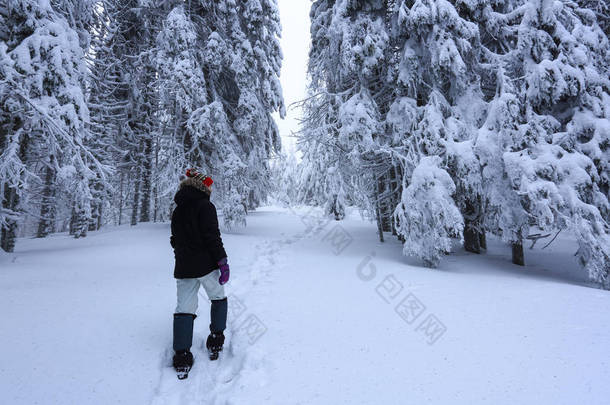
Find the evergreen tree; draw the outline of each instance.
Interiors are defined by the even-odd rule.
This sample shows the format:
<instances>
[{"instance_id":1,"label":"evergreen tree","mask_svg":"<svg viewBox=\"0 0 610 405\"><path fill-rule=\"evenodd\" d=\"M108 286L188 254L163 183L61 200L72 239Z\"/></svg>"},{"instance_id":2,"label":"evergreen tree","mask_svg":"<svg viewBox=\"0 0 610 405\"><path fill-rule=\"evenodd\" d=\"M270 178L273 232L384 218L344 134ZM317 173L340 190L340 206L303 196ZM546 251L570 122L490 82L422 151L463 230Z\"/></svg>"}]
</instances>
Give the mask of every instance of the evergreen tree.
<instances>
[{"instance_id":1,"label":"evergreen tree","mask_svg":"<svg viewBox=\"0 0 610 405\"><path fill-rule=\"evenodd\" d=\"M320 0L312 4L312 43L309 67L310 83L301 140L303 181L310 189L301 194L315 204L331 206L338 190L361 208L374 210L379 230L393 229L399 238L410 241L405 253L421 256L428 265L435 265L449 246L447 240L463 227L465 249L476 252L485 247L485 231L494 233L513 245L514 262L523 264L523 239L529 236L530 226L539 231L570 229L579 236L579 256L594 280L607 285L608 241L608 40L597 24L594 14L570 1L474 0L434 0L361 2ZM430 189L448 212L442 213L416 201ZM385 216L388 200L394 213L389 228ZM340 176L330 176L323 168L338 169ZM356 197L372 190L366 203ZM426 232L437 237L427 240L423 236Z\"/></svg>"},{"instance_id":2,"label":"evergreen tree","mask_svg":"<svg viewBox=\"0 0 610 405\"><path fill-rule=\"evenodd\" d=\"M181 30L187 39L181 44L175 44L160 35L161 47L173 50L192 81L186 81L188 90L200 98L189 97L189 106L179 106L184 110L180 114L185 124L172 144L182 144L184 150L182 159L202 168L215 178L215 192L213 196L223 212L224 221L227 227L245 223L246 210L253 208L265 199L271 187L268 160L280 149L279 134L270 113L278 110L283 117L284 109L279 80L281 53L278 40L280 33L279 16L276 2L270 0L228 1L203 1L187 2L175 28ZM180 49L187 40L193 42L189 49ZM189 33L195 29L196 37Z\"/></svg>"},{"instance_id":3,"label":"evergreen tree","mask_svg":"<svg viewBox=\"0 0 610 405\"><path fill-rule=\"evenodd\" d=\"M405 237L403 251L405 255L412 255L421 258L427 267L437 267L443 255L451 250L452 237L460 237L463 230L463 219L453 200L452 196L455 192L455 186L450 176L444 169L440 168L441 159L437 156L428 156L422 158L412 174L410 184L404 186L401 201L395 212L396 219L399 224L398 232Z\"/></svg>"},{"instance_id":4,"label":"evergreen tree","mask_svg":"<svg viewBox=\"0 0 610 405\"><path fill-rule=\"evenodd\" d=\"M319 204L325 207L325 212L333 214L336 219L342 219L348 198L356 203L378 219L380 239L383 239L380 212L380 194L379 184L389 167L378 150L384 134L382 126L383 115L387 108L385 99L390 89L385 80L388 40L385 2L372 2L328 1L324 0L313 3L310 16L312 23L311 29L312 43L308 68L310 97L305 103L305 116L300 146L304 156L305 171L320 178L316 182L304 177L309 186L316 185L315 194ZM319 159L328 162L321 171L316 167L320 165L314 161L322 152L324 157Z\"/></svg>"},{"instance_id":5,"label":"evergreen tree","mask_svg":"<svg viewBox=\"0 0 610 405\"><path fill-rule=\"evenodd\" d=\"M27 208L23 203L29 199L28 192L37 185L41 176L34 162L42 162L45 181L41 211L44 216L39 228L41 237L50 232L53 220L53 211L49 203L57 187L71 195L76 211L86 216L90 210L91 194L89 188L89 180L96 175L89 167L97 168L101 174L102 168L85 146L88 136L86 125L89 113L85 100L86 67L78 36L65 19L46 2L30 1L8 1L0 11L3 27L0 48L0 70L2 78L0 86L2 141L0 175L3 199L0 221L2 228L2 248L7 251L13 251L18 221L24 217L20 212ZM79 229L76 236L83 236Z\"/></svg>"},{"instance_id":6,"label":"evergreen tree","mask_svg":"<svg viewBox=\"0 0 610 405\"><path fill-rule=\"evenodd\" d=\"M605 32L606 36L610 36L610 5L607 0L577 0L577 2L581 7L586 8L594 12L595 16L600 27ZM587 18L582 10L579 10L582 19Z\"/></svg>"},{"instance_id":7,"label":"evergreen tree","mask_svg":"<svg viewBox=\"0 0 610 405\"><path fill-rule=\"evenodd\" d=\"M482 230L481 183L479 163L473 152L473 139L477 129L484 119L487 108L478 75L481 60L479 32L475 24L461 17L452 3L443 0L437 1L422 0L418 1L402 1L397 4L394 33L395 41L402 51L396 74L398 89L388 122L395 138L400 143L395 147L403 157L403 170L407 186L412 181L411 177L422 158L426 156L436 156L440 158L438 170L445 170L450 176L453 183L441 182L451 188L452 192L446 191L444 195L454 195L446 203L459 208L464 224L465 248L475 252L480 252L480 234ZM430 210L420 213L395 212L395 217L414 220L419 217L423 222L420 226L435 223L427 219L427 215L435 215ZM409 205L404 202L396 209L417 209L426 207ZM404 232L417 228L401 223L400 229ZM457 228L445 227L431 232L451 232ZM418 237L400 233L409 241ZM436 260L427 260L428 264L435 264ZM401 119L407 122L401 125Z\"/></svg>"},{"instance_id":8,"label":"evergreen tree","mask_svg":"<svg viewBox=\"0 0 610 405\"><path fill-rule=\"evenodd\" d=\"M69 222L69 232L78 238L110 221L135 223L167 218L177 180L187 167L197 166L214 177L216 184L214 197L223 212L226 225L244 224L246 212L264 201L271 188L269 160L280 150L279 133L270 114L275 111L285 114L279 78L281 63L279 14L275 0L182 1L178 0L87 0L8 1L0 5L0 48L1 154L0 175L2 248L12 251L18 225L37 220L36 234L42 238Z\"/></svg>"},{"instance_id":9,"label":"evergreen tree","mask_svg":"<svg viewBox=\"0 0 610 405\"><path fill-rule=\"evenodd\" d=\"M533 2L496 2L493 6L473 1L462 3L479 19L481 32L495 41L487 41L486 58L495 69L496 91L487 121L479 133L477 151L482 163L488 204L486 223L490 230L513 243L514 261L523 264L522 240L533 226L537 232L551 232L569 228L579 239L579 257L593 280L608 286L608 146L608 41L589 11L577 8L576 3L539 1Z\"/></svg>"},{"instance_id":10,"label":"evergreen tree","mask_svg":"<svg viewBox=\"0 0 610 405\"><path fill-rule=\"evenodd\" d=\"M541 0L528 3L520 27L516 51L522 76L514 77L519 99L524 107L524 120L520 135L522 147L507 153L505 159L510 180L517 187L534 225L544 231L568 228L574 232L579 242L578 257L593 280L610 289L610 228L602 213L608 210L607 180L609 131L608 132L610 80L608 74L608 39L593 20L581 20L582 11L573 3L568 1L554 2Z\"/></svg>"},{"instance_id":11,"label":"evergreen tree","mask_svg":"<svg viewBox=\"0 0 610 405\"><path fill-rule=\"evenodd\" d=\"M101 9L97 8L92 40L92 77L90 95L92 130L96 135L96 141L92 146L103 161L111 162L118 175L112 185L115 196L114 206L119 205L119 224L123 219L123 207L131 200L130 221L133 226L140 220L149 221L150 204L152 191L153 138L157 127L157 90L154 84L156 71L153 54L155 33L157 29L156 9L145 2L141 3L137 0L124 1L106 0ZM96 212L100 211L109 192L98 184L94 187L98 196Z\"/></svg>"}]
</instances>

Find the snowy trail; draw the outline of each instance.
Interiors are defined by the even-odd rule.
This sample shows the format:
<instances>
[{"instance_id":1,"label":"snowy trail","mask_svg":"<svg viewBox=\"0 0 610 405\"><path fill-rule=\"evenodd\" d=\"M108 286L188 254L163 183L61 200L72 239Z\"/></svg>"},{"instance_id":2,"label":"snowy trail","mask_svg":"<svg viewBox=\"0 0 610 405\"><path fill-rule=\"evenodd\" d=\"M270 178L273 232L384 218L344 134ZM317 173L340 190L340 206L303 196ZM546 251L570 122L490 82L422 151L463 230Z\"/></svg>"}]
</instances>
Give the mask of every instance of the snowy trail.
<instances>
[{"instance_id":1,"label":"snowy trail","mask_svg":"<svg viewBox=\"0 0 610 405\"><path fill-rule=\"evenodd\" d=\"M248 307L254 305L265 306L270 304L267 298L272 291L274 269L282 267L280 253L317 230L313 228L286 237L286 233L294 232L294 217L292 221L279 223L274 221L273 231L278 232L284 237L263 240L255 245L252 262L240 267L227 289L229 298L229 316L226 334L228 343L218 362L209 362L202 342L194 344L193 352L197 361L186 381L178 381L171 365L172 350L166 351L163 361L163 371L152 405L171 404L216 404L235 403L238 391L251 381L258 385L265 382L266 376L265 363L267 362L265 353L254 345L267 331L267 327L256 314L248 311ZM200 291L200 302L207 302L204 291ZM267 212L263 210L253 215L263 215ZM204 330L200 336L207 336Z\"/></svg>"},{"instance_id":2,"label":"snowy trail","mask_svg":"<svg viewBox=\"0 0 610 405\"><path fill-rule=\"evenodd\" d=\"M546 250L526 251L529 266L522 268L509 264L509 248L491 239L488 254L477 257L458 249L436 270L425 269L401 255L399 244L390 237L383 245L377 241L373 225L353 215L340 223L322 220L305 208L297 212L268 206L249 215L247 229L223 234L233 275L227 289L230 305L226 347L218 362L209 362L203 348L209 321L209 307L202 291L193 347L196 363L187 381L178 381L171 367L171 315L176 302L167 223L109 229L76 241L60 234L45 240L20 240L16 255L0 257L0 304L5 322L0 330L0 397L3 403L19 404L108 403L151 404L368 404L575 403L604 404L610 395L609 378L610 300L608 292L587 287L573 259L573 241L564 238Z\"/></svg>"}]
</instances>

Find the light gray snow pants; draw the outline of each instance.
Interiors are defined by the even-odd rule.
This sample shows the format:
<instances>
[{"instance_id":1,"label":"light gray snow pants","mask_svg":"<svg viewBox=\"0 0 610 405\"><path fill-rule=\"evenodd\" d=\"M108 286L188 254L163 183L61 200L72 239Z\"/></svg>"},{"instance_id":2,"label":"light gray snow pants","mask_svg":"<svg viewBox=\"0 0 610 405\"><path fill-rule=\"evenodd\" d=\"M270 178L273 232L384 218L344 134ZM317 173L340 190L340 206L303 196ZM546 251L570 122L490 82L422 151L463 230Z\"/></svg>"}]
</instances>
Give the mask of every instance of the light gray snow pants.
<instances>
[{"instance_id":1,"label":"light gray snow pants","mask_svg":"<svg viewBox=\"0 0 610 405\"><path fill-rule=\"evenodd\" d=\"M220 285L218 281L220 274L220 270L215 270L205 276L200 278L182 279L177 279L177 304L175 313L186 313L195 314L198 307L198 293L200 286L203 286L209 299L213 301L216 300L222 300L226 297L223 285Z\"/></svg>"}]
</instances>

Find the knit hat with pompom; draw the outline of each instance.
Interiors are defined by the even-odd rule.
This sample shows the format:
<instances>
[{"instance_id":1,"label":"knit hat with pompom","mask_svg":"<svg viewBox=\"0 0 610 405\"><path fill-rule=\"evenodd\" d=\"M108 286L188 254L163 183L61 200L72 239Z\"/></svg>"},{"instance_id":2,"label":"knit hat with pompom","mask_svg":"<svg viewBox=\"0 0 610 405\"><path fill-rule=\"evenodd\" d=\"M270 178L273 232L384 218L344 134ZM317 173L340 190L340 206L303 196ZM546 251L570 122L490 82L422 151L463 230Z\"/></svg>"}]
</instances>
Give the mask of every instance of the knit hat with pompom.
<instances>
[{"instance_id":1,"label":"knit hat with pompom","mask_svg":"<svg viewBox=\"0 0 610 405\"><path fill-rule=\"evenodd\" d=\"M188 185L196 188L209 194L210 189L208 188L214 183L211 177L207 175L200 173L197 169L191 168L186 170L186 178L180 182L180 187Z\"/></svg>"}]
</instances>

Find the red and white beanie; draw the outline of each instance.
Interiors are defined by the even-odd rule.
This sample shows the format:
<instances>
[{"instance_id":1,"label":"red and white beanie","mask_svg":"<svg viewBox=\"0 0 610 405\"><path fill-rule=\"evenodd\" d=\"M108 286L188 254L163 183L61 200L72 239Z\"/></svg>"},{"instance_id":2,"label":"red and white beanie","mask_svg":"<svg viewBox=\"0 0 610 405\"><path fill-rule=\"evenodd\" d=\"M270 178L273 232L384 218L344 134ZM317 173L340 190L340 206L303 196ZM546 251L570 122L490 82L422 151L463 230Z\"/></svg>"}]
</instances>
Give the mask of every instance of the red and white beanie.
<instances>
[{"instance_id":1,"label":"red and white beanie","mask_svg":"<svg viewBox=\"0 0 610 405\"><path fill-rule=\"evenodd\" d=\"M213 183L213 181L211 177L207 175L199 173L196 169L190 168L192 169L187 169L186 174L187 178L193 178L203 183L205 186L210 187Z\"/></svg>"},{"instance_id":2,"label":"red and white beanie","mask_svg":"<svg viewBox=\"0 0 610 405\"><path fill-rule=\"evenodd\" d=\"M214 183L211 177L207 175L200 173L197 169L191 168L186 170L186 178L181 183L181 187L187 185L192 186L202 191L209 193L210 189L208 188Z\"/></svg>"}]
</instances>

